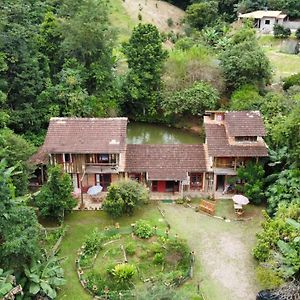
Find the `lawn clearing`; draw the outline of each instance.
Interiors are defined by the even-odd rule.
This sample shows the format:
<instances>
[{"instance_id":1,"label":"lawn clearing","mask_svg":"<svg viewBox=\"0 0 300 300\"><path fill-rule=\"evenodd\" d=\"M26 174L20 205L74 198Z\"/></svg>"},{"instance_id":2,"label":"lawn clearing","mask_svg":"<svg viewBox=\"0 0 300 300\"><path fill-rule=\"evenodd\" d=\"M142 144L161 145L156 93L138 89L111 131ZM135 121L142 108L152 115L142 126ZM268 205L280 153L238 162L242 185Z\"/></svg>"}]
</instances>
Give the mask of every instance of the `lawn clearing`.
<instances>
[{"instance_id":1,"label":"lawn clearing","mask_svg":"<svg viewBox=\"0 0 300 300\"><path fill-rule=\"evenodd\" d=\"M206 299L217 300L224 300L241 299L246 300L254 299L257 292L260 288L256 281L255 271L256 263L252 256L251 252L256 240L255 235L260 229L260 222L262 221L261 208L248 205L246 209L245 218L249 217L253 219L244 222L240 221L236 221L226 222L223 220L216 219L180 205L166 204L159 205L165 212L167 220L171 225L171 229L176 231L187 240L191 249L195 251L196 259L196 269L195 276L193 280L194 285L199 284L204 294ZM216 214L220 216L224 216L230 219L234 218L232 200L220 200L217 206Z\"/></svg>"},{"instance_id":2,"label":"lawn clearing","mask_svg":"<svg viewBox=\"0 0 300 300\"><path fill-rule=\"evenodd\" d=\"M274 73L273 78L273 82L278 83L284 78L296 73L300 72L300 56L298 55L281 53L280 48L283 40L277 39L270 35L265 35L267 36L262 36L258 38L259 43L263 48L271 63L272 68Z\"/></svg>"}]
</instances>

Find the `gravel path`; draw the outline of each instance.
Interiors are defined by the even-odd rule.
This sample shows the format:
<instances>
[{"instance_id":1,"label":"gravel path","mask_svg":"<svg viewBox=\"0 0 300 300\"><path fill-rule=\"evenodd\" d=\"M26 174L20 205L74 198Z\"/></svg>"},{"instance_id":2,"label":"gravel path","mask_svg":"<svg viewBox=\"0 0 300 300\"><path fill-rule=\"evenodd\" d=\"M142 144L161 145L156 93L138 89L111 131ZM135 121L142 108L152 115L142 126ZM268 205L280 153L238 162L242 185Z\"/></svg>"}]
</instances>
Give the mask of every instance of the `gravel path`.
<instances>
[{"instance_id":1,"label":"gravel path","mask_svg":"<svg viewBox=\"0 0 300 300\"><path fill-rule=\"evenodd\" d=\"M200 283L201 288L207 300L254 300L259 288L255 279L255 261L250 253L255 243L255 234L260 228L261 215L259 209L255 210L256 215L251 221L243 222L233 222L227 223L222 220L216 219L193 211L192 209L177 205L167 204L161 204L161 208L165 211L166 217L171 225L180 235L186 238L191 248L195 251L198 264L196 268L195 276L194 280L196 284Z\"/></svg>"}]
</instances>

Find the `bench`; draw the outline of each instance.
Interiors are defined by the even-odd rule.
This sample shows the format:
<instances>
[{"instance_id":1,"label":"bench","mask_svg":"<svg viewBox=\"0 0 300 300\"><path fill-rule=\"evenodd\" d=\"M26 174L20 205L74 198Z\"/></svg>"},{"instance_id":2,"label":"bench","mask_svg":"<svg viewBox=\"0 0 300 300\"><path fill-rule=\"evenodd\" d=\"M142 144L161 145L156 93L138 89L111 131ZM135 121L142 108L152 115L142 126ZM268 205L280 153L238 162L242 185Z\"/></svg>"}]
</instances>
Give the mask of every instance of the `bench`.
<instances>
[{"instance_id":1,"label":"bench","mask_svg":"<svg viewBox=\"0 0 300 300\"><path fill-rule=\"evenodd\" d=\"M215 211L215 204L212 203L205 200L202 200L199 205L199 209L209 214L214 215Z\"/></svg>"}]
</instances>

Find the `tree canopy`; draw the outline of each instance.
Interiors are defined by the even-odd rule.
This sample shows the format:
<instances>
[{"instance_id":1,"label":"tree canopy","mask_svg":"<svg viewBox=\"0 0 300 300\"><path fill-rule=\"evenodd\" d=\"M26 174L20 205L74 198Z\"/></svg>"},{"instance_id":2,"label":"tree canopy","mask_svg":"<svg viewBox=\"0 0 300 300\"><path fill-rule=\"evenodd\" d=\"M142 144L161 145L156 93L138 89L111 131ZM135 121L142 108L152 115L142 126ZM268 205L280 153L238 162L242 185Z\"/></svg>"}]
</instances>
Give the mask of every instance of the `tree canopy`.
<instances>
[{"instance_id":1,"label":"tree canopy","mask_svg":"<svg viewBox=\"0 0 300 300\"><path fill-rule=\"evenodd\" d=\"M62 167L58 165L52 167L48 169L48 179L47 184L43 185L39 193L35 199L35 203L39 210L40 214L44 217L54 218L58 220L63 221L65 213L69 212L76 206L76 202L72 195L73 187L70 175L63 172Z\"/></svg>"},{"instance_id":2,"label":"tree canopy","mask_svg":"<svg viewBox=\"0 0 300 300\"><path fill-rule=\"evenodd\" d=\"M145 186L135 181L129 180L123 180L125 181L120 181L112 184L108 189L107 196L103 205L104 210L108 212L111 216L115 217L119 217L125 214L131 215L137 208L143 204L147 203L149 199L149 193Z\"/></svg>"},{"instance_id":3,"label":"tree canopy","mask_svg":"<svg viewBox=\"0 0 300 300\"><path fill-rule=\"evenodd\" d=\"M122 49L123 53L126 55L129 71L126 77L125 82L123 87L124 91L124 101L123 106L125 112L137 119L147 119L147 115L154 115L157 113L157 109L160 96L159 92L162 86L161 76L162 74L163 63L167 56L167 52L162 47L162 39L157 28L153 25L149 24L139 24L134 29L128 43L124 43Z\"/></svg>"}]
</instances>

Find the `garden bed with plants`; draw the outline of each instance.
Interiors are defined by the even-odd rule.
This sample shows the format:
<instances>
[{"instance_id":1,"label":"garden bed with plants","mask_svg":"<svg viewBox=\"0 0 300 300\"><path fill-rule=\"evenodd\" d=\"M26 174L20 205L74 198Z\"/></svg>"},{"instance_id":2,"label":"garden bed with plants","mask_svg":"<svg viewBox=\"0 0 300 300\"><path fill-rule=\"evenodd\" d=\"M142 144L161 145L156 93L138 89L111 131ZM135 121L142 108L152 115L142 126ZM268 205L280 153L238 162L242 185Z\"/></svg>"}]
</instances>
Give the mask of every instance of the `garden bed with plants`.
<instances>
[{"instance_id":1,"label":"garden bed with plants","mask_svg":"<svg viewBox=\"0 0 300 300\"><path fill-rule=\"evenodd\" d=\"M86 239L84 243L78 252L78 258L76 262L78 276L81 283L86 290L94 296L100 298L104 296L108 296L112 299L119 299L119 297L135 297L137 290L143 289L145 285L149 286L163 283L166 288L177 287L187 280L192 276L194 258L192 253L185 242L176 236L170 236L168 227L161 229L152 226L144 220L140 220L128 227L119 228L117 223L115 227L107 228L101 232L95 229Z\"/></svg>"}]
</instances>

